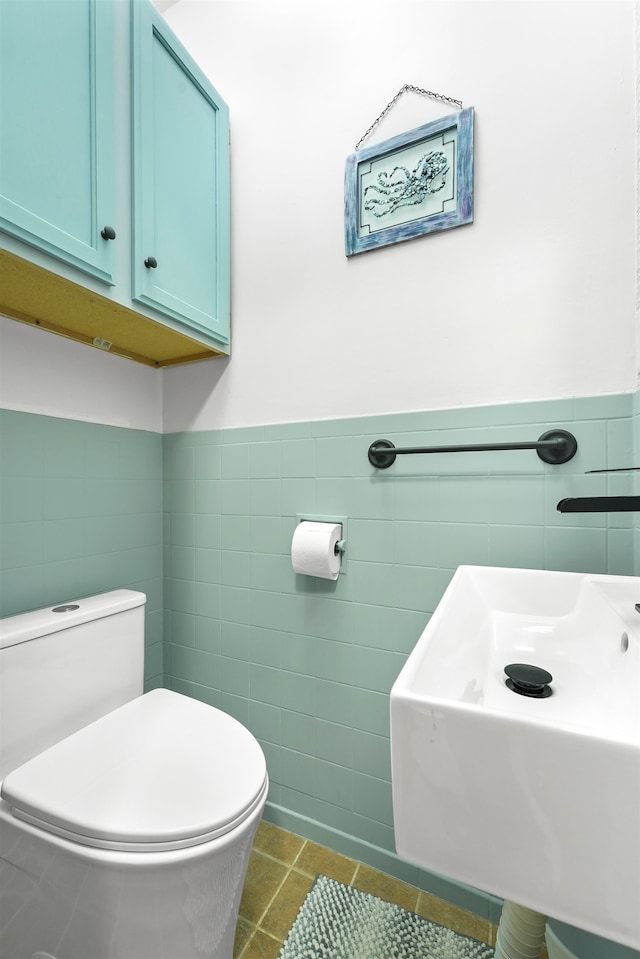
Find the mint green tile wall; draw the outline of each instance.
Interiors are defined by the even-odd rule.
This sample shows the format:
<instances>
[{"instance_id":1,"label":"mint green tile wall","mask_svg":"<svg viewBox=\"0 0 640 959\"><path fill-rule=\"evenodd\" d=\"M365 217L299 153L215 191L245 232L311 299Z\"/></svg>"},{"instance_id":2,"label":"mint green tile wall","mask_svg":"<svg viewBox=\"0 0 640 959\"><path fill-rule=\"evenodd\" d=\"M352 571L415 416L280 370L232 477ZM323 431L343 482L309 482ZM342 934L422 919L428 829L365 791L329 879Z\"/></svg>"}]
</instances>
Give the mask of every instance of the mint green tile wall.
<instances>
[{"instance_id":1,"label":"mint green tile wall","mask_svg":"<svg viewBox=\"0 0 640 959\"><path fill-rule=\"evenodd\" d=\"M272 784L267 816L457 902L482 910L474 894L395 860L393 850L388 717L388 691L458 564L477 563L631 573L640 571L638 519L622 514L559 515L554 507L562 496L639 491L637 474L585 475L585 469L635 464L640 448L640 395L556 401L171 435L164 440L157 434L0 410L0 616L119 586L143 589L148 594L147 685L158 684L163 670L161 562L165 541L165 680L168 685L226 709L255 731L266 752ZM391 472L371 470L365 454L371 440L386 436L399 444L497 442L533 437L555 425L570 428L580 441L578 457L564 467L547 467L531 452L472 454L400 458ZM334 583L294 576L288 552L297 513L348 516L347 574ZM162 530L162 475L166 481Z\"/></svg>"},{"instance_id":2,"label":"mint green tile wall","mask_svg":"<svg viewBox=\"0 0 640 959\"><path fill-rule=\"evenodd\" d=\"M556 504L564 496L626 492L634 474L585 475L585 470L631 464L634 415L633 396L623 395L214 431L173 434L165 437L165 553L166 663L168 685L229 711L252 730L265 748L271 780L267 817L325 842L328 829L341 849L466 906L470 902L435 878L394 860L390 779L388 697L393 682L459 564L486 564L627 574L633 571L633 525L629 514L558 514ZM386 436L398 445L459 444L533 440L550 427L568 428L578 437L579 453L564 467L547 466L531 451L400 457L390 471L373 471L366 458L370 441ZM331 582L294 575L290 562L290 545L297 514L348 517L346 574Z\"/></svg>"},{"instance_id":3,"label":"mint green tile wall","mask_svg":"<svg viewBox=\"0 0 640 959\"><path fill-rule=\"evenodd\" d=\"M4 616L118 587L138 588L147 594L145 677L148 687L160 684L163 676L162 608L162 437L158 434L7 410L0 410L0 615Z\"/></svg>"}]
</instances>

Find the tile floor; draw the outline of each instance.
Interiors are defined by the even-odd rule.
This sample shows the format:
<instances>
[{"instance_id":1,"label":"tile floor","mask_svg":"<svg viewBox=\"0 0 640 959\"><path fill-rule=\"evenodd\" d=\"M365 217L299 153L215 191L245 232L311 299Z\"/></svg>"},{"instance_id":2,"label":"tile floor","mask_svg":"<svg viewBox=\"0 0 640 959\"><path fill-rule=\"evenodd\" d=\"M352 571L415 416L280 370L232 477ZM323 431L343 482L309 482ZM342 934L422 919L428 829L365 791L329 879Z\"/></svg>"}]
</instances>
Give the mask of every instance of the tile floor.
<instances>
[{"instance_id":1,"label":"tile floor","mask_svg":"<svg viewBox=\"0 0 640 959\"><path fill-rule=\"evenodd\" d=\"M318 872L411 910L422 916L491 945L495 944L496 927L487 920L457 907L394 878L287 831L263 821L258 828L249 865L242 898L233 959L276 959L301 906Z\"/></svg>"}]
</instances>

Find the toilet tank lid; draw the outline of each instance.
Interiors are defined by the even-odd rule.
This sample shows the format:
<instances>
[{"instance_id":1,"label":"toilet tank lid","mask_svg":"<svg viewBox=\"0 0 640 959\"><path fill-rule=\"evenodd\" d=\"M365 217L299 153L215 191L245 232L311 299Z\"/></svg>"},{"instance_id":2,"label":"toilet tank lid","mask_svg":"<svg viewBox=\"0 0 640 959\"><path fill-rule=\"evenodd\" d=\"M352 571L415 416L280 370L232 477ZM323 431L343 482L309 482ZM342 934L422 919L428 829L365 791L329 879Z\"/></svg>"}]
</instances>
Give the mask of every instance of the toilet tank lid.
<instances>
[{"instance_id":1,"label":"toilet tank lid","mask_svg":"<svg viewBox=\"0 0 640 959\"><path fill-rule=\"evenodd\" d=\"M126 610L144 605L146 601L146 595L142 592L126 589L119 589L88 597L64 602L51 606L0 619L0 649L52 634L87 622L116 614Z\"/></svg>"},{"instance_id":2,"label":"toilet tank lid","mask_svg":"<svg viewBox=\"0 0 640 959\"><path fill-rule=\"evenodd\" d=\"M13 815L40 828L85 845L121 851L162 851L196 845L224 834L243 822L264 799L267 784L266 763L260 744L240 722L214 707L166 689L156 689L122 706L13 770L2 783L1 796L11 806Z\"/></svg>"}]
</instances>

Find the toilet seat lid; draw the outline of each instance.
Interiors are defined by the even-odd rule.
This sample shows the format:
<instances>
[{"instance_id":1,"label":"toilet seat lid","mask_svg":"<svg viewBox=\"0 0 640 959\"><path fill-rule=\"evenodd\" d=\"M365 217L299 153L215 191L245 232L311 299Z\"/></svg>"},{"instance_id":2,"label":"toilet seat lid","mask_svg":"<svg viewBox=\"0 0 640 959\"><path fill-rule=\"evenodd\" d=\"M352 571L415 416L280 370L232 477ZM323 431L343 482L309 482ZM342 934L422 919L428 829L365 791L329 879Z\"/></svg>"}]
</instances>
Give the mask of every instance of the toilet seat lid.
<instances>
[{"instance_id":1,"label":"toilet seat lid","mask_svg":"<svg viewBox=\"0 0 640 959\"><path fill-rule=\"evenodd\" d=\"M240 722L216 708L168 690L156 689L122 706L74 734L12 771L2 783L2 796L12 807L13 815L46 830L87 845L127 851L162 851L195 845L223 835L244 821L264 800L268 782L264 754L256 739Z\"/></svg>"}]
</instances>

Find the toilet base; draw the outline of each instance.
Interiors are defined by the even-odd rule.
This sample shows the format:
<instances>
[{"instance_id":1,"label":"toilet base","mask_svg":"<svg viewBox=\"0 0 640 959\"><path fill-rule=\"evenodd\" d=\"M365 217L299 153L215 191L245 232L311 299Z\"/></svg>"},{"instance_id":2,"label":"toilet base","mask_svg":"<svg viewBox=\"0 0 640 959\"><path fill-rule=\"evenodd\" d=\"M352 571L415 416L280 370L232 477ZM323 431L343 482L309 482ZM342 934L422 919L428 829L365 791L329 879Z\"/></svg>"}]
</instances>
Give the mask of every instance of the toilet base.
<instances>
[{"instance_id":1,"label":"toilet base","mask_svg":"<svg viewBox=\"0 0 640 959\"><path fill-rule=\"evenodd\" d=\"M241 895L253 839L264 808L264 800L246 821L230 833L203 845L162 853L117 853L77 845L14 819L6 803L0 801L0 879L3 895L2 924L0 931L0 955L5 959L28 959L45 956L55 959L231 959Z\"/></svg>"}]
</instances>

